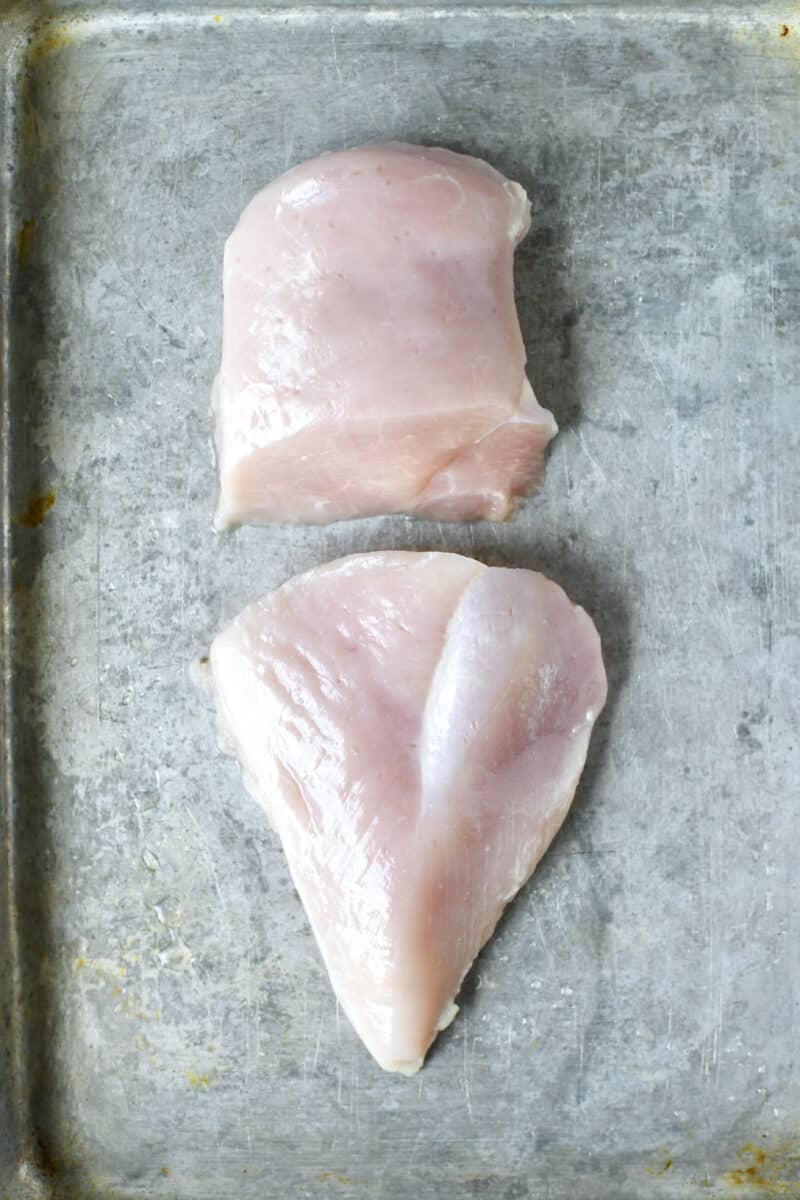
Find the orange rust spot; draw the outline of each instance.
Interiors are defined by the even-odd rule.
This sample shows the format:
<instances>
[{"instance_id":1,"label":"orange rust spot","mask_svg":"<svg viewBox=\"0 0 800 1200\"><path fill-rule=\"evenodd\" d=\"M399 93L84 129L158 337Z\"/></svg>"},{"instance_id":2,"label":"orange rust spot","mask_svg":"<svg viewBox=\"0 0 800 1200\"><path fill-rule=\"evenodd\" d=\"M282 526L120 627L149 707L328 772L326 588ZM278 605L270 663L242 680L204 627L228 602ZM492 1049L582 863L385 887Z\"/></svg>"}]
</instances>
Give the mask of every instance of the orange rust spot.
<instances>
[{"instance_id":1,"label":"orange rust spot","mask_svg":"<svg viewBox=\"0 0 800 1200\"><path fill-rule=\"evenodd\" d=\"M56 505L56 495L53 490L43 494L30 496L26 510L17 518L17 523L27 528L35 528L42 524L48 512Z\"/></svg>"}]
</instances>

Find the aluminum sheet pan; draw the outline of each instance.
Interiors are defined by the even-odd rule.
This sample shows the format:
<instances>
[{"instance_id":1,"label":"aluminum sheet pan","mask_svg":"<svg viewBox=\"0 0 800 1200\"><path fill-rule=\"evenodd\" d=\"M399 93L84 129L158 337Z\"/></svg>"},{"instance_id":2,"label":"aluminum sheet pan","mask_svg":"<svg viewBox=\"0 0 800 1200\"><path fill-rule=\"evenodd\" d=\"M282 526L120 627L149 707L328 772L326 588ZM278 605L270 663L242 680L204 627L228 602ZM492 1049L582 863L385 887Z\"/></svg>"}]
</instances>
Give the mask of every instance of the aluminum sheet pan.
<instances>
[{"instance_id":1,"label":"aluminum sheet pan","mask_svg":"<svg viewBox=\"0 0 800 1200\"><path fill-rule=\"evenodd\" d=\"M182 7L163 10L5 7L3 24L5 620L3 993L0 1194L98 1197L572 1200L798 1195L798 565L800 12L769 7ZM546 570L595 616L604 640L612 692L574 809L555 845L469 977L459 1017L415 1080L386 1076L372 1062L337 1009L274 837L214 742L213 714L187 681L187 667L226 617L288 575L343 553L374 547L442 547ZM534 226L517 259L518 295L534 387L561 422L544 490L507 526L455 527L393 519L213 535L208 395L219 357L222 242L253 191L279 171L325 149L386 137L434 142L483 155L527 186L534 200Z\"/></svg>"}]
</instances>

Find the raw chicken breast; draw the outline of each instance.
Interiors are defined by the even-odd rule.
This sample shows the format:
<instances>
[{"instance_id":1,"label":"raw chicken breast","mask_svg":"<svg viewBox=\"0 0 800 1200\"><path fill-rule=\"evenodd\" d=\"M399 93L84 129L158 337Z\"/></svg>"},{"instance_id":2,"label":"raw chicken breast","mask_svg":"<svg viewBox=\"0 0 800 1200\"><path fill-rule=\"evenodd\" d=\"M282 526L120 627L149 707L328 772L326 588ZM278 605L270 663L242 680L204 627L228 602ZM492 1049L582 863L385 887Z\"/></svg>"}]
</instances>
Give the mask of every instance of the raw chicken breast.
<instances>
[{"instance_id":1,"label":"raw chicken breast","mask_svg":"<svg viewBox=\"0 0 800 1200\"><path fill-rule=\"evenodd\" d=\"M225 248L223 350L215 397L220 494L215 523L219 529L240 523L323 522L374 514L406 513L446 520L503 519L538 479L545 446L558 430L553 416L538 405L523 370L526 358L514 302L512 253L530 225L529 203L523 189L480 160L445 150L387 143L328 154L297 167L262 190L247 207Z\"/></svg>"},{"instance_id":2,"label":"raw chicken breast","mask_svg":"<svg viewBox=\"0 0 800 1200\"><path fill-rule=\"evenodd\" d=\"M434 1038L455 1016L454 998L473 959L491 934L505 906L530 876L566 816L584 763L592 726L605 701L606 684L599 639L590 618L553 583L531 571L493 568L451 553L391 553L350 556L300 576L244 610L213 642L209 666L221 724L241 763L248 786L267 811L278 833L337 996L355 1029L382 1068L410 1074L418 1070Z\"/></svg>"}]
</instances>

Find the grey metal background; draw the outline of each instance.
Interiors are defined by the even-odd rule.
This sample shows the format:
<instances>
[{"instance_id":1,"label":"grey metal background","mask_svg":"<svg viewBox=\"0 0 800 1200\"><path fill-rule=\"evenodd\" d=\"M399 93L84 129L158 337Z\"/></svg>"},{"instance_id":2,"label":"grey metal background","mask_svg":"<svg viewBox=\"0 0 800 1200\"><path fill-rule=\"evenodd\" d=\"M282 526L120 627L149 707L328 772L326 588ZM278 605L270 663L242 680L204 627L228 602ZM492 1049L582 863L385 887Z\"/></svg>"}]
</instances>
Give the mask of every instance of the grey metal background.
<instances>
[{"instance_id":1,"label":"grey metal background","mask_svg":"<svg viewBox=\"0 0 800 1200\"><path fill-rule=\"evenodd\" d=\"M30 42L30 8L5 10L5 463L10 469L4 632L14 672L6 710L2 948L3 1080L0 1086L0 1194L258 1198L588 1200L798 1194L798 539L798 130L800 126L800 19L774 8L229 8L42 10ZM467 982L461 1014L415 1080L383 1075L339 1015L279 851L260 812L214 744L213 716L186 676L221 621L288 575L347 551L388 546L448 548L547 571L593 614L604 638L611 693L571 818ZM312 530L274 528L214 536L208 397L219 354L221 245L247 199L275 173L324 149L388 136L439 143L483 155L531 191L535 223L517 259L518 298L534 388L562 423L544 489L510 525L457 528L390 518ZM20 522L32 495L55 491L56 505L37 528Z\"/></svg>"}]
</instances>

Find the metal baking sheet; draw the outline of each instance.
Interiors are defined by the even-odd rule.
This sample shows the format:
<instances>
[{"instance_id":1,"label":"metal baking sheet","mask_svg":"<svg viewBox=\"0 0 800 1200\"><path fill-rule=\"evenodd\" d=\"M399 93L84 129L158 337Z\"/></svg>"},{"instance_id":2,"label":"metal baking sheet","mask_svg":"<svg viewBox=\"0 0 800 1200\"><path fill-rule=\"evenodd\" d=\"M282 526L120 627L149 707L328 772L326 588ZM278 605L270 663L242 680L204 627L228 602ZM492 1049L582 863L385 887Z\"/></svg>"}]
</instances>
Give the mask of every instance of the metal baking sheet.
<instances>
[{"instance_id":1,"label":"metal baking sheet","mask_svg":"<svg viewBox=\"0 0 800 1200\"><path fill-rule=\"evenodd\" d=\"M795 7L227 7L4 7L4 640L8 666L4 734L0 1195L98 1197L575 1200L800 1195L798 1020L798 563L800 18ZM513 905L463 990L461 1014L414 1080L382 1074L339 1014L279 850L232 764L215 751L213 717L186 674L223 619L288 575L343 553L374 547L442 547L546 570L594 615L603 636L612 692L572 814L535 878ZM535 221L516 263L518 293L534 388L562 423L544 489L509 525L464 528L387 518L314 529L210 530L215 482L209 446L209 390L219 357L222 242L253 191L284 168L328 148L388 137L439 143L485 156L531 191Z\"/></svg>"}]
</instances>

